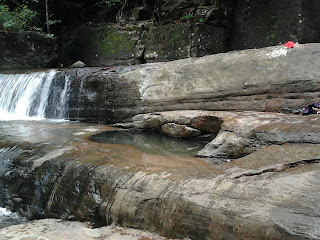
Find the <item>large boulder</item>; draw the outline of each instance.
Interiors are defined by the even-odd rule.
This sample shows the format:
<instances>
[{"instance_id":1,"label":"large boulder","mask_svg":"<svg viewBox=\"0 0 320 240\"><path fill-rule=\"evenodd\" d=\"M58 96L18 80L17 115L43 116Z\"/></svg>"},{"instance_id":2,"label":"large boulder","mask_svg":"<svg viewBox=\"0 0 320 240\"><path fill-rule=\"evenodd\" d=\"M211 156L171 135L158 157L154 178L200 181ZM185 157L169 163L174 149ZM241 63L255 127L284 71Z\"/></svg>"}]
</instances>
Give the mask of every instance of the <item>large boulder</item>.
<instances>
[{"instance_id":1,"label":"large boulder","mask_svg":"<svg viewBox=\"0 0 320 240\"><path fill-rule=\"evenodd\" d=\"M174 61L167 63L154 63L122 67L99 69L92 69L88 68L60 71L59 76L63 77L68 76L71 81L71 86L69 102L69 118L74 119L85 119L89 121L96 121L115 122L126 121L136 114L161 111L198 109L203 110L241 110L277 112L300 112L309 102L319 101L320 84L320 72L318 67L320 63L320 44L295 44L294 49L289 49L284 46L269 47L260 49L245 50ZM218 129L213 128L219 125L218 119L211 119L214 123L211 129L201 129L205 132L216 134ZM199 129L203 120L199 119L189 126ZM178 124L185 124L185 120L181 120Z\"/></svg>"}]
</instances>

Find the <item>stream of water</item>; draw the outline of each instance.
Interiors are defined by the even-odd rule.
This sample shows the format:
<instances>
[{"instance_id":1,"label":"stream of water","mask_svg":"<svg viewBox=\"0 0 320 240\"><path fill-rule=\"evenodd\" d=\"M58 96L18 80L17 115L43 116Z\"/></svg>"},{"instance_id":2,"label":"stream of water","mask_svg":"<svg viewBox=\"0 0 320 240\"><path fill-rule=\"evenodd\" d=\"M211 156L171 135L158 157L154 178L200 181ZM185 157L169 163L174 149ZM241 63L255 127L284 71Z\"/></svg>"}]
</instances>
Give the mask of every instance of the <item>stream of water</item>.
<instances>
[{"instance_id":1,"label":"stream of water","mask_svg":"<svg viewBox=\"0 0 320 240\"><path fill-rule=\"evenodd\" d=\"M52 89L53 80L56 74L56 70L20 74L0 74L0 119L1 141L5 146L12 136L18 136L22 139L16 141L29 141L33 138L41 139L41 133L36 134L23 124L10 124L12 123L16 123L17 120L45 120L50 93ZM9 147L0 148L0 159L1 163L0 172L1 175L10 168L10 164L16 157L20 155L22 150L16 147L12 141ZM24 222L26 221L26 219L12 212L3 206L0 201L0 228ZM59 101L54 107L59 110L57 118L64 118L66 113L66 109L65 105L67 97L67 92L70 85L68 79L66 79L64 88L60 95ZM3 199L3 189L0 193L0 199Z\"/></svg>"}]
</instances>

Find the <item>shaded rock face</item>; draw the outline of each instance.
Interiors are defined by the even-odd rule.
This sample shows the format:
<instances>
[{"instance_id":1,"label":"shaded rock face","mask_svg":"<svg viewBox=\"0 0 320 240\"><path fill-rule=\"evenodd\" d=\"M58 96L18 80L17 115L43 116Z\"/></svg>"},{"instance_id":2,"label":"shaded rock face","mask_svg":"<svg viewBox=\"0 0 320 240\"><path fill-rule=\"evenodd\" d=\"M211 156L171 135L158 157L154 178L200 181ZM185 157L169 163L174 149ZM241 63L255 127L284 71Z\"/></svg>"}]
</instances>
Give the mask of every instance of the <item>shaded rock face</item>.
<instances>
[{"instance_id":1,"label":"shaded rock face","mask_svg":"<svg viewBox=\"0 0 320 240\"><path fill-rule=\"evenodd\" d=\"M235 9L235 26L233 27L231 49L241 49L254 48L275 45L289 41L300 42L298 43L318 42L319 30L316 26L320 23L319 12L320 5L319 1L314 0L308 1L285 1L253 1L239 0L236 8Z\"/></svg>"},{"instance_id":2,"label":"shaded rock face","mask_svg":"<svg viewBox=\"0 0 320 240\"><path fill-rule=\"evenodd\" d=\"M302 0L291 2L284 0L266 2L262 0L256 1L238 0L222 1L162 1L146 0L139 3L135 3L137 7L130 5L123 9L124 17L130 24L126 25L110 24L103 26L82 25L72 31L70 38L66 40L68 46L64 58L68 65L80 59L90 66L110 66L116 64L133 64L149 62L170 61L190 57L197 57L234 50L257 48L281 44L291 40L295 42L304 43L318 42L320 17L319 13L320 5L317 0L308 1Z\"/></svg>"},{"instance_id":3,"label":"shaded rock face","mask_svg":"<svg viewBox=\"0 0 320 240\"><path fill-rule=\"evenodd\" d=\"M88 25L82 25L73 30L65 50L64 61L67 66L75 61L80 60L84 62L88 66L101 66L130 65L151 62L170 61L190 57L196 57L228 51L229 47L228 39L230 34L222 27L217 26L211 27L203 23L199 23L192 25L183 22L174 24L168 24L160 26L152 26L149 21L137 24L130 24L122 26L116 24L96 27Z\"/></svg>"},{"instance_id":4,"label":"shaded rock face","mask_svg":"<svg viewBox=\"0 0 320 240\"><path fill-rule=\"evenodd\" d=\"M301 43L319 42L320 5L317 0L300 0L291 2L287 0L271 1L262 1L233 0L223 1L218 0L194 1L162 1L147 0L143 1L131 1L122 6L123 2L118 2L110 8L102 8L88 2L83 5L82 11L67 10L64 1L60 1L54 6L58 19L62 19L68 31L62 30L59 34L59 58L57 58L57 49L53 40L37 41L36 33L2 34L0 46L4 46L0 58L5 60L2 69L37 68L63 65L68 66L79 60L83 62L88 66L111 66L123 64L128 65L150 62L169 61L191 57L197 57L234 50L257 48L281 44L290 40ZM74 28L74 19L81 21ZM121 18L117 24L116 17L120 14ZM12 45L14 41L16 45Z\"/></svg>"},{"instance_id":5,"label":"shaded rock face","mask_svg":"<svg viewBox=\"0 0 320 240\"><path fill-rule=\"evenodd\" d=\"M41 68L45 68L55 66L56 62L58 58L58 47L55 38L46 37L38 33L33 32L17 33L8 33L0 32L0 70L21 69Z\"/></svg>"},{"instance_id":6,"label":"shaded rock face","mask_svg":"<svg viewBox=\"0 0 320 240\"><path fill-rule=\"evenodd\" d=\"M139 47L138 40L141 34L141 27L137 26L130 26L121 29L111 25L97 27L93 27L89 25L83 25L74 29L68 42L68 46L65 50L66 54L66 64L69 65L77 60L81 60L88 66L112 66L124 64L129 65L140 63L139 59L143 48Z\"/></svg>"}]
</instances>

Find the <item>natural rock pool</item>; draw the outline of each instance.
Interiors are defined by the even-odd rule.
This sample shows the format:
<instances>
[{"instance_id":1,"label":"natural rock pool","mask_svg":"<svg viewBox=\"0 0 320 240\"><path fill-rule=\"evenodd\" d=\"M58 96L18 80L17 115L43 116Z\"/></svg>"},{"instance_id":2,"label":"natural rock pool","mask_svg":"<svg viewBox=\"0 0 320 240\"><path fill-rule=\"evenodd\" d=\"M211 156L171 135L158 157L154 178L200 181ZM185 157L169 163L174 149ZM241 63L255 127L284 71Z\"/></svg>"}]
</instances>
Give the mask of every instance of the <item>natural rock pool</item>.
<instances>
[{"instance_id":1,"label":"natural rock pool","mask_svg":"<svg viewBox=\"0 0 320 240\"><path fill-rule=\"evenodd\" d=\"M141 151L145 153L157 155L167 156L182 157L194 157L198 151L202 149L206 143L205 142L193 140L172 138L158 132L143 131L125 130L117 130L115 131L108 131L100 133L89 138L91 140L95 142L111 144L115 144L130 145L134 146Z\"/></svg>"},{"instance_id":2,"label":"natural rock pool","mask_svg":"<svg viewBox=\"0 0 320 240\"><path fill-rule=\"evenodd\" d=\"M181 238L201 239L236 239L240 236L247 236L252 239L300 239L304 237L317 239L319 235L319 207L319 173L318 162L319 156L318 145L319 120L317 116L302 118L298 116L266 113L242 112L210 112L200 114L210 114L221 117L223 121L222 131L228 131L253 141L265 142L263 146L258 146L246 156L221 164L215 164L209 159L192 157L192 152L201 146L196 142L169 139L150 131L146 136L131 130L120 130L109 126L62 121L0 121L1 175L0 179L1 189L0 207L8 207L29 219L56 218L67 220L88 222L94 226L101 226L115 224L125 227L155 231L163 235ZM175 112L175 116L197 116L198 112L185 112ZM236 143L231 137L227 146L232 146ZM162 113L156 116L164 118L170 113ZM179 154L172 150L181 149ZM165 155L157 155L164 152L170 152Z\"/></svg>"}]
</instances>

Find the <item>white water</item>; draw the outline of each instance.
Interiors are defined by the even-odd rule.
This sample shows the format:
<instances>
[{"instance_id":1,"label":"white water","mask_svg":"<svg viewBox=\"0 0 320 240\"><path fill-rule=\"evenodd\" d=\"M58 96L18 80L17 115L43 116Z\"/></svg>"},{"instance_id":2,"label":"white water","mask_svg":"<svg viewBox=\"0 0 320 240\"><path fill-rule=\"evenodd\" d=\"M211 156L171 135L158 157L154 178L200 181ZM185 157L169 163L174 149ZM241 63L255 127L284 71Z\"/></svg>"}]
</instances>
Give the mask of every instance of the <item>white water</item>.
<instances>
[{"instance_id":1,"label":"white water","mask_svg":"<svg viewBox=\"0 0 320 240\"><path fill-rule=\"evenodd\" d=\"M70 84L71 82L68 76L65 76L65 83L64 88L60 95L60 100L59 104L60 108L60 112L58 117L61 118L65 116L66 112L66 103L68 99L67 92L70 87Z\"/></svg>"},{"instance_id":2,"label":"white water","mask_svg":"<svg viewBox=\"0 0 320 240\"><path fill-rule=\"evenodd\" d=\"M48 104L51 87L53 79L57 71L52 70L48 72L40 72L24 74L0 74L0 120L41 120L45 119L45 115ZM60 95L59 110L59 118L62 118L65 113L64 106L66 102L67 90L70 84L70 80L66 79L65 87Z\"/></svg>"},{"instance_id":3,"label":"white water","mask_svg":"<svg viewBox=\"0 0 320 240\"><path fill-rule=\"evenodd\" d=\"M13 225L22 223L26 223L27 221L27 219L18 215L17 213L12 212L9 210L5 208L0 207L0 229L6 227Z\"/></svg>"}]
</instances>

